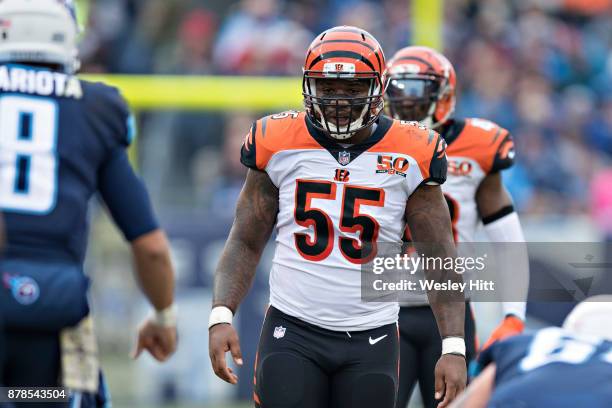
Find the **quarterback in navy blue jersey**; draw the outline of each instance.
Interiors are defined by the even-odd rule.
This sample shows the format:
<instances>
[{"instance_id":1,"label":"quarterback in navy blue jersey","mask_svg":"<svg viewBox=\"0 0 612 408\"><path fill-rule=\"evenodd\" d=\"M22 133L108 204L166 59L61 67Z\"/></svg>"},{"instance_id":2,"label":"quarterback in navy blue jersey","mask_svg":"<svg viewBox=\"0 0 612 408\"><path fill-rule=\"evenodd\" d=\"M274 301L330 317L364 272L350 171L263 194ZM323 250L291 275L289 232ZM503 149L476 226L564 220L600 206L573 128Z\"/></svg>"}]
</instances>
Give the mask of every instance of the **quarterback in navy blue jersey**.
<instances>
[{"instance_id":1,"label":"quarterback in navy blue jersey","mask_svg":"<svg viewBox=\"0 0 612 408\"><path fill-rule=\"evenodd\" d=\"M528 408L537 407L576 408L580 407L605 408L612 406L612 296L602 295L587 299L575 307L563 324L563 328L549 327L528 335L520 335L494 344L483 351L479 358L479 364L483 370L466 391L451 407L460 408L511 408L515 407Z\"/></svg>"},{"instance_id":2,"label":"quarterback in navy blue jersey","mask_svg":"<svg viewBox=\"0 0 612 408\"><path fill-rule=\"evenodd\" d=\"M126 152L134 134L133 118L117 89L102 84L83 81L73 75L78 67L76 44L77 26L71 1L43 0L34 2L7 0L0 3L0 18L3 39L0 43L0 208L3 214L7 239L3 256L0 260L0 312L4 326L4 359L0 368L0 377L7 386L68 386L83 402L89 396L103 403L105 396L104 384L97 370L79 374L71 368L67 350L81 350L92 367L97 367L91 324L87 299L88 280L82 270L88 235L87 209L90 198L98 193L127 241L131 244L137 277L144 293L156 311L141 325L135 355L146 349L159 361L167 359L176 348L176 318L173 304L174 280L167 239L157 223L144 185L132 170Z\"/></svg>"}]
</instances>

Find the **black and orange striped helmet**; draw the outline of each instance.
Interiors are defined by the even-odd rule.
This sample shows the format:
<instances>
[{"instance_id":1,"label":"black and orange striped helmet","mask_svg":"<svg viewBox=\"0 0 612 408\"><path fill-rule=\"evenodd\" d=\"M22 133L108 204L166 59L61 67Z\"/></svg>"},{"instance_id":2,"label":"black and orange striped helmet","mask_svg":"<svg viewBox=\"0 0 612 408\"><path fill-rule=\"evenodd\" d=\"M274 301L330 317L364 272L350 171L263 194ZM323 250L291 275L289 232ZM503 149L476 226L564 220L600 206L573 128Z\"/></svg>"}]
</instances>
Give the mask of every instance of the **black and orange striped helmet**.
<instances>
[{"instance_id":1,"label":"black and orange striped helmet","mask_svg":"<svg viewBox=\"0 0 612 408\"><path fill-rule=\"evenodd\" d=\"M379 118L384 106L384 93L386 85L386 66L384 54L378 41L366 31L353 26L339 26L327 30L316 37L308 49L303 70L303 93L306 112L312 124L337 139L346 139L351 137L354 133L371 125ZM338 86L338 80L346 81L341 85L357 86L364 91L356 92ZM332 87L330 92L319 89L323 82ZM335 82L337 89L332 89Z\"/></svg>"},{"instance_id":2,"label":"black and orange striped helmet","mask_svg":"<svg viewBox=\"0 0 612 408\"><path fill-rule=\"evenodd\" d=\"M454 68L448 59L440 53L430 48L422 46L409 46L398 51L391 59L387 67L390 81L386 91L385 97L390 114L396 119L418 121L429 127L435 128L449 119L454 111L456 98L456 76Z\"/></svg>"}]
</instances>

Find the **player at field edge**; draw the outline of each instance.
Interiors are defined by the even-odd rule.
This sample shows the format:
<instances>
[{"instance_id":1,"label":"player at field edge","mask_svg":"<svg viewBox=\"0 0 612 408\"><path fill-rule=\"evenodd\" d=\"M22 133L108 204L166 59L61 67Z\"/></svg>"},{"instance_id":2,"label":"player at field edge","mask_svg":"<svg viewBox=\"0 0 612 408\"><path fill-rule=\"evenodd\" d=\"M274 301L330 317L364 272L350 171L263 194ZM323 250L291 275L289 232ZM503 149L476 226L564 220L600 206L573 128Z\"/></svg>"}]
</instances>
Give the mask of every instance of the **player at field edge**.
<instances>
[{"instance_id":1,"label":"player at field edge","mask_svg":"<svg viewBox=\"0 0 612 408\"><path fill-rule=\"evenodd\" d=\"M540 407L573 408L577 407L608 408L612 399L612 386L609 381L612 376L612 295L598 295L586 299L575 306L563 323L563 327L549 327L530 334L516 336L491 345L478 358L479 369L483 371L453 404L451 408L519 407Z\"/></svg>"},{"instance_id":2,"label":"player at field edge","mask_svg":"<svg viewBox=\"0 0 612 408\"><path fill-rule=\"evenodd\" d=\"M251 285L262 252L274 228L277 234L276 249L270 276L270 302L261 333L255 367L253 399L256 407L394 407L398 383L399 345L397 302L366 302L361 299L361 266L374 258L380 243L400 243L406 223L420 241L439 244L428 256L455 256L450 219L440 186L446 179L445 142L433 131L413 123L402 123L382 115L384 90L387 85L385 59L379 43L371 34L357 27L340 26L318 34L307 51L303 72L304 112L291 111L262 118L252 125L241 151L241 162L250 168L238 202L235 219L215 274L213 307L209 322L209 353L215 374L233 385L239 380L225 360L228 350L237 366L242 364L238 335L231 321ZM442 354L436 366L437 393L445 407L466 385L463 293L449 292L448 297L432 296L432 307L443 338ZM432 269L430 279L460 281L460 275ZM383 157L390 157L401 173L377 171Z\"/></svg>"},{"instance_id":3,"label":"player at field edge","mask_svg":"<svg viewBox=\"0 0 612 408\"><path fill-rule=\"evenodd\" d=\"M83 270L88 228L88 201L94 193L99 193L120 230L129 242L135 265L135 273L142 291L155 309L140 327L134 357L147 349L159 362L168 359L176 347L176 309L174 305L174 272L170 259L168 242L155 217L145 186L135 174L128 160L126 150L134 136L133 118L117 89L103 84L80 80L74 75L79 66L76 44L78 29L75 11L71 1L44 0L34 1L5 0L0 3L1 40L0 51L0 205L5 221L7 242L0 264L0 309L4 325L4 357L1 368L3 385L17 387L68 387L71 393L69 405L73 407L105 407L110 405L109 394L99 367L87 296L89 281ZM34 403L16 403L17 407L47 406Z\"/></svg>"},{"instance_id":4,"label":"player at field edge","mask_svg":"<svg viewBox=\"0 0 612 408\"><path fill-rule=\"evenodd\" d=\"M453 117L456 98L456 74L453 66L444 55L428 47L410 46L397 51L388 64L389 85L385 96L390 114L396 119L414 121L437 130L447 143L448 171L447 181L442 187L451 215L455 242L474 242L481 223L489 240L494 243L525 243L518 215L514 210L511 197L503 185L501 171L512 166L514 162L514 147L512 138L508 131L485 119L462 119ZM399 321L400 329L401 358L400 385L397 408L405 408L418 381L426 408L436 407L436 400L430 397L434 386L433 369L439 354L440 342L434 317L424 299L402 304ZM498 286L506 277L513 280L511 294L500 296L517 301L504 301L502 305L505 318L486 342L484 349L496 341L523 332L528 282L528 259L522 246L517 251L519 257L512 259L513 271L500 270ZM472 360L478 351L475 324L469 301L466 301L465 330L468 361ZM515 247L503 246L499 252L508 252Z\"/></svg>"}]
</instances>

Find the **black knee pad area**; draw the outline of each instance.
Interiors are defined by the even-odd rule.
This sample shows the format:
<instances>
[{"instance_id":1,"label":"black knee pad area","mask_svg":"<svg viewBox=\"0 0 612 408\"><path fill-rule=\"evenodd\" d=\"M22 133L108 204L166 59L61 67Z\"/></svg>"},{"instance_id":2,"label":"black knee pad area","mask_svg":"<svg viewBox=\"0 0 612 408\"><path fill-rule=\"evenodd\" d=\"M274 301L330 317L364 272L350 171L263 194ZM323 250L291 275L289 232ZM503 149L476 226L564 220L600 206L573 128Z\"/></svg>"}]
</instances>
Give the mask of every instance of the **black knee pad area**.
<instances>
[{"instance_id":1,"label":"black knee pad area","mask_svg":"<svg viewBox=\"0 0 612 408\"><path fill-rule=\"evenodd\" d=\"M351 406L354 408L391 408L395 406L396 390L396 386L394 378L384 373L369 373L358 377L354 381L352 388L352 402Z\"/></svg>"},{"instance_id":2,"label":"black knee pad area","mask_svg":"<svg viewBox=\"0 0 612 408\"><path fill-rule=\"evenodd\" d=\"M261 394L262 406L268 408L288 408L299 407L303 398L305 377L303 363L301 359L290 353L279 352L272 353L263 359L257 373L257 384Z\"/></svg>"}]
</instances>

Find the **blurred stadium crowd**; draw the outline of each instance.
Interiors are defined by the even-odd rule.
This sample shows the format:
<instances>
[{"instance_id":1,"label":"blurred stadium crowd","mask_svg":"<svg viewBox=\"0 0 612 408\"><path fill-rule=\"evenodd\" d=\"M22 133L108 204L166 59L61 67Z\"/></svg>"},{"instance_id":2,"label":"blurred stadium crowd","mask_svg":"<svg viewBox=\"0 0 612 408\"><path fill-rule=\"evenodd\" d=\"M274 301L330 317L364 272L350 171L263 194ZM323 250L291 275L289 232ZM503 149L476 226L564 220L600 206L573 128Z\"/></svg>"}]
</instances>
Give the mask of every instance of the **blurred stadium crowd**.
<instances>
[{"instance_id":1,"label":"blurred stadium crowd","mask_svg":"<svg viewBox=\"0 0 612 408\"><path fill-rule=\"evenodd\" d=\"M447 0L444 4L444 51L456 67L459 77L458 115L489 118L507 128L514 134L518 147L518 164L506 177L517 207L523 213L538 214L587 212L589 205L589 180L611 160L612 152L612 2L608 0L539 0L503 1ZM166 74L299 75L304 52L314 33L337 24L357 25L371 32L381 40L388 57L398 49L408 44L411 29L408 2L404 0L365 1L361 0L248 0L234 1L99 0L91 2L88 21L81 49L85 72ZM151 186L154 197L161 207L182 205L186 208L209 209L220 215L233 215L226 203L237 195L244 173L238 161L239 143L256 114L230 112L222 114L196 112L148 113L141 115L141 162L143 174Z\"/></svg>"}]
</instances>

